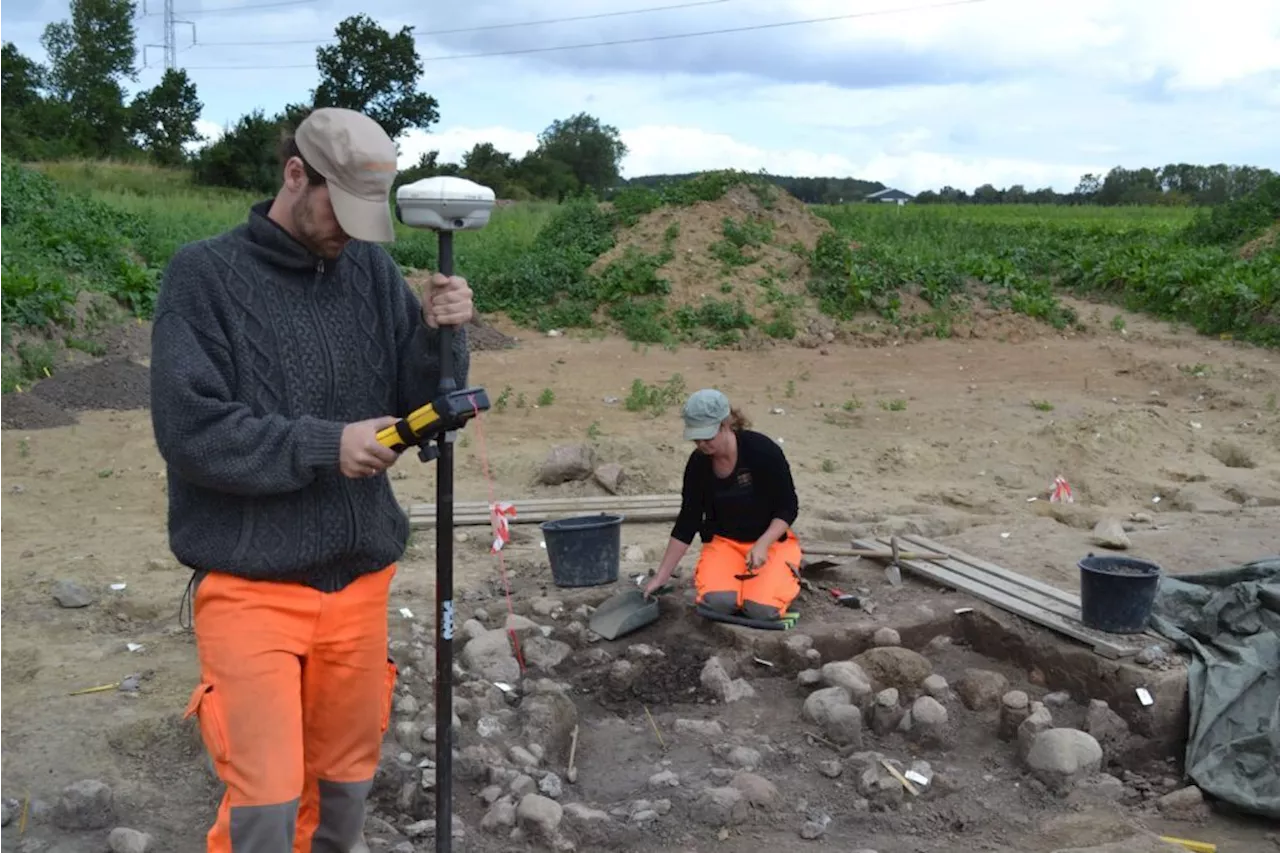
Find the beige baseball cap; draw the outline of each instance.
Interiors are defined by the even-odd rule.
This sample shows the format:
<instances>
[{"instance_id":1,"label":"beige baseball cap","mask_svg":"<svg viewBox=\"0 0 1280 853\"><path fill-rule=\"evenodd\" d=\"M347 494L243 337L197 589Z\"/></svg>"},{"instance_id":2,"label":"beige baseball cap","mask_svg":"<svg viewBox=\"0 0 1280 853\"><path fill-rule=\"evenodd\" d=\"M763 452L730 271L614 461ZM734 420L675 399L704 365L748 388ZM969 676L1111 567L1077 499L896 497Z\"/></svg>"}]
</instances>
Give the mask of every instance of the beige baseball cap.
<instances>
[{"instance_id":1,"label":"beige baseball cap","mask_svg":"<svg viewBox=\"0 0 1280 853\"><path fill-rule=\"evenodd\" d=\"M304 159L327 180L331 201L337 220L345 232L354 239L385 243L394 242L394 227L389 205L389 196L397 171L397 152L394 142L377 122L360 112L343 108L319 108L310 113L295 131L295 140Z\"/></svg>"}]
</instances>

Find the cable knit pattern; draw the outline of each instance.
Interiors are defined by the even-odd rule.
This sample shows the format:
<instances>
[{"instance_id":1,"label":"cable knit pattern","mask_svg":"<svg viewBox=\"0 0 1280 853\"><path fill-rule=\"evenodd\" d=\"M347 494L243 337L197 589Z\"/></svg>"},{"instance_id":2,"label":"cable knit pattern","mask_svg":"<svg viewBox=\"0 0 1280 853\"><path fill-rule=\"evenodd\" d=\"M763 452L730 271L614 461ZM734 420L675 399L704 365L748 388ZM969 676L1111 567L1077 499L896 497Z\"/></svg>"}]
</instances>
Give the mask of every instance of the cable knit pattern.
<instances>
[{"instance_id":1,"label":"cable knit pattern","mask_svg":"<svg viewBox=\"0 0 1280 853\"><path fill-rule=\"evenodd\" d=\"M265 216L269 201L253 206L247 222L224 234L182 247L171 260L161 285L153 326L151 384L153 429L168 473L170 546L178 560L193 569L221 571L252 578L300 582L324 591L336 591L363 574L381 569L402 556L409 534L409 523L385 475L351 481L339 472L340 434L347 423L385 415L403 416L434 398L439 381L439 334L423 323L420 302L383 246L353 240L337 261L323 262ZM470 361L464 328L454 334L454 371L459 387L466 387Z\"/></svg>"}]
</instances>

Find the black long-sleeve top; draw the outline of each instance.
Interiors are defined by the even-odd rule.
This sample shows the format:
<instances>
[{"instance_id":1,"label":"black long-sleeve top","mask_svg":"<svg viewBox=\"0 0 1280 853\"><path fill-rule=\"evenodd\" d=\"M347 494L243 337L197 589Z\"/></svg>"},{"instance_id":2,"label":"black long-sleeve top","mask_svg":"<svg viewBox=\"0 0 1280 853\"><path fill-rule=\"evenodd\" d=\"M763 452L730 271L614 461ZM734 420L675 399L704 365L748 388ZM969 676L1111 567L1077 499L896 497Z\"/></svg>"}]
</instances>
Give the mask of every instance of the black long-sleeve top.
<instances>
[{"instance_id":1,"label":"black long-sleeve top","mask_svg":"<svg viewBox=\"0 0 1280 853\"><path fill-rule=\"evenodd\" d=\"M697 533L704 543L717 535L734 541L752 543L765 533L775 517L793 525L798 514L798 500L788 461L779 445L769 437L751 430L740 430L738 434L738 460L734 471L726 478L716 477L711 457L696 450L691 453L684 472L681 510L673 528L672 537L688 545Z\"/></svg>"}]
</instances>

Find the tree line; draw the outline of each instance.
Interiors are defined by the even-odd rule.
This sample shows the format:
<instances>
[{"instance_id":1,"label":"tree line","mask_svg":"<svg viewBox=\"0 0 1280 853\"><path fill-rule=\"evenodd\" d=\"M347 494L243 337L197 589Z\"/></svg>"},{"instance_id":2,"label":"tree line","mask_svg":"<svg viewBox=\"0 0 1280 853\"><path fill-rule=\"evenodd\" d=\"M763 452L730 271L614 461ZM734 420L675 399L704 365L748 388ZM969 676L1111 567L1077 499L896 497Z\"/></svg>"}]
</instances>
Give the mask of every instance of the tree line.
<instances>
[{"instance_id":1,"label":"tree line","mask_svg":"<svg viewBox=\"0 0 1280 853\"><path fill-rule=\"evenodd\" d=\"M988 183L976 188L971 194L949 185L937 191L927 190L915 196L915 203L988 204L1046 204L1069 205L1091 204L1105 206L1134 205L1213 206L1237 200L1253 192L1277 174L1271 170L1259 167L1218 164L1206 166L1181 163L1152 168L1129 169L1117 166L1103 175L1085 174L1072 192L1060 193L1048 187L1029 191L1020 183L1001 190Z\"/></svg>"}]
</instances>

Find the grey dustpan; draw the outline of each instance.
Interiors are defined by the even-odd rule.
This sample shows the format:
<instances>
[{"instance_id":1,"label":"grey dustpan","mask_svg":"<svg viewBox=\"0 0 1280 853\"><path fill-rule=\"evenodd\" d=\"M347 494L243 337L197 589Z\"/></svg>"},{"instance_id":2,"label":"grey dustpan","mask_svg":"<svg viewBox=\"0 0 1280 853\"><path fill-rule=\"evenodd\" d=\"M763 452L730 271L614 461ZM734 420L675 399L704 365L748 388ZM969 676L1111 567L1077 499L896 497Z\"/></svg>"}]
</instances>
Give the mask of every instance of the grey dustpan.
<instances>
[{"instance_id":1,"label":"grey dustpan","mask_svg":"<svg viewBox=\"0 0 1280 853\"><path fill-rule=\"evenodd\" d=\"M612 640L632 632L659 619L660 611L656 597L646 600L643 591L638 589L629 589L618 593L607 599L598 606L592 615L589 624L589 629L607 640Z\"/></svg>"}]
</instances>

